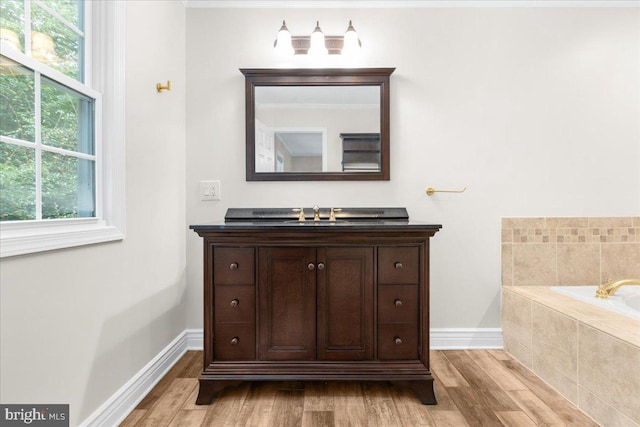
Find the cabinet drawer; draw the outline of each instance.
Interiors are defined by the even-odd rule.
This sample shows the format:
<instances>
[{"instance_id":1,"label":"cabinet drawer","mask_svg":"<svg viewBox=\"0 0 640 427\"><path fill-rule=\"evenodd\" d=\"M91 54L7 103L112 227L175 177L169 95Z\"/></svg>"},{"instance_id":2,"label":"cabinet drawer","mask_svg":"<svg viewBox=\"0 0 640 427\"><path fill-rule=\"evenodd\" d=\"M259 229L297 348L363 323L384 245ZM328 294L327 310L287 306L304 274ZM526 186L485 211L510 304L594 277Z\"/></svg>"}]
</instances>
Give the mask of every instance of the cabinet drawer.
<instances>
[{"instance_id":1,"label":"cabinet drawer","mask_svg":"<svg viewBox=\"0 0 640 427\"><path fill-rule=\"evenodd\" d=\"M419 281L419 247L378 247L378 284L417 284Z\"/></svg>"},{"instance_id":2,"label":"cabinet drawer","mask_svg":"<svg viewBox=\"0 0 640 427\"><path fill-rule=\"evenodd\" d=\"M224 286L215 286L215 322L222 322L254 323L255 317L255 289L254 285L242 285Z\"/></svg>"},{"instance_id":3,"label":"cabinet drawer","mask_svg":"<svg viewBox=\"0 0 640 427\"><path fill-rule=\"evenodd\" d=\"M387 324L378 324L378 358L381 360L414 360L418 358L418 334L417 323L391 323Z\"/></svg>"},{"instance_id":4,"label":"cabinet drawer","mask_svg":"<svg viewBox=\"0 0 640 427\"><path fill-rule=\"evenodd\" d=\"M378 322L383 323L391 322L400 323L416 323L418 320L418 285L378 285Z\"/></svg>"},{"instance_id":5,"label":"cabinet drawer","mask_svg":"<svg viewBox=\"0 0 640 427\"><path fill-rule=\"evenodd\" d=\"M214 250L214 283L217 285L253 284L255 282L254 259L254 248L248 248L216 247Z\"/></svg>"},{"instance_id":6,"label":"cabinet drawer","mask_svg":"<svg viewBox=\"0 0 640 427\"><path fill-rule=\"evenodd\" d=\"M255 359L255 328L254 324L220 323L215 326L214 360L251 360Z\"/></svg>"}]
</instances>

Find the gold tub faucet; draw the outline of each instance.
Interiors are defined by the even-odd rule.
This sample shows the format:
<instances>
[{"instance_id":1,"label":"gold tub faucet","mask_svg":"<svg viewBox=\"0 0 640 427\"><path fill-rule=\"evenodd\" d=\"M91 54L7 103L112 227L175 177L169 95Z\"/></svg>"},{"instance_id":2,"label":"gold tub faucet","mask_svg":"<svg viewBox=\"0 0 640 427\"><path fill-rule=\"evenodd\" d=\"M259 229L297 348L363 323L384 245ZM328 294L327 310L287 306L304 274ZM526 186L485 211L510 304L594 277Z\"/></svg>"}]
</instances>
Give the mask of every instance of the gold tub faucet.
<instances>
[{"instance_id":1,"label":"gold tub faucet","mask_svg":"<svg viewBox=\"0 0 640 427\"><path fill-rule=\"evenodd\" d=\"M635 285L640 286L640 279L626 279L615 281L609 279L607 282L599 286L598 290L596 292L596 297L601 298L607 298L615 294L620 287L627 285Z\"/></svg>"}]
</instances>

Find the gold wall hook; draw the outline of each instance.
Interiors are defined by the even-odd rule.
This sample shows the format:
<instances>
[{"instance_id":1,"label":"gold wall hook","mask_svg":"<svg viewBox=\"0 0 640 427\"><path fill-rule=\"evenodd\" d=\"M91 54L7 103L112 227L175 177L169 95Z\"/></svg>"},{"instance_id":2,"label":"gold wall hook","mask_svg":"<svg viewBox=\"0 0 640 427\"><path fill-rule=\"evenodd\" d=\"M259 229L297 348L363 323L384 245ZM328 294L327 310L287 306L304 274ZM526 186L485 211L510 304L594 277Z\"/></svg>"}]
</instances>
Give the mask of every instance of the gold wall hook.
<instances>
[{"instance_id":1,"label":"gold wall hook","mask_svg":"<svg viewBox=\"0 0 640 427\"><path fill-rule=\"evenodd\" d=\"M161 91L166 90L170 91L171 89L171 84L169 80L167 80L167 84L163 86L161 83L157 83L156 88L158 93L159 92L163 92Z\"/></svg>"},{"instance_id":2,"label":"gold wall hook","mask_svg":"<svg viewBox=\"0 0 640 427\"><path fill-rule=\"evenodd\" d=\"M431 187L430 187L426 189L426 194L430 196L437 192L457 193L461 193L465 192L467 187L465 187L461 190L437 190Z\"/></svg>"}]
</instances>

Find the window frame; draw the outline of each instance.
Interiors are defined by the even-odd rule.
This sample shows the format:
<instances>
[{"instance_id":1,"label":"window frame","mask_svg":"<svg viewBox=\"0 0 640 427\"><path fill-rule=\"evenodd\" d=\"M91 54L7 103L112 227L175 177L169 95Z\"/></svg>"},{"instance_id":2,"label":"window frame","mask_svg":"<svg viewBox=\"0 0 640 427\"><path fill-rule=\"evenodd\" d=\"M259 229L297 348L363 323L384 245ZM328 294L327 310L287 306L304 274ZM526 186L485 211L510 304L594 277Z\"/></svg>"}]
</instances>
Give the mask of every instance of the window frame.
<instances>
[{"instance_id":1,"label":"window frame","mask_svg":"<svg viewBox=\"0 0 640 427\"><path fill-rule=\"evenodd\" d=\"M125 154L125 66L125 2L85 2L85 80L84 84L55 70L8 46L2 45L3 55L18 63L81 93L89 91L95 100L96 206L96 217L86 218L32 220L0 222L0 258L124 239L126 233Z\"/></svg>"}]
</instances>

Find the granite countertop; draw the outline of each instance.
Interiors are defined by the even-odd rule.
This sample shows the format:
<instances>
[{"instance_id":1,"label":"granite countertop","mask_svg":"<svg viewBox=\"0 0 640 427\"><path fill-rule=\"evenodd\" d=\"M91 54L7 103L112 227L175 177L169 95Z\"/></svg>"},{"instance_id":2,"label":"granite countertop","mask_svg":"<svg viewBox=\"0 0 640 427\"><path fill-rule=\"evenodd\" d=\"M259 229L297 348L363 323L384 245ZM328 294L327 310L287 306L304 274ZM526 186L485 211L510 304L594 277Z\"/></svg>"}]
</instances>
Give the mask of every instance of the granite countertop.
<instances>
[{"instance_id":1,"label":"granite countertop","mask_svg":"<svg viewBox=\"0 0 640 427\"><path fill-rule=\"evenodd\" d=\"M290 229L294 228L305 229L310 229L312 228L325 230L338 228L343 229L347 228L354 229L371 229L372 227L378 229L403 227L409 229L442 228L443 225L424 222L414 221L390 220L339 220L332 222L327 220L315 221L312 219L304 222L300 222L296 220L274 221L242 221L226 222L222 221L200 224L189 225L189 228L196 230L215 230L254 229L258 230L273 229Z\"/></svg>"},{"instance_id":2,"label":"granite countertop","mask_svg":"<svg viewBox=\"0 0 640 427\"><path fill-rule=\"evenodd\" d=\"M319 208L320 221L314 221L314 212L312 208L304 208L305 221L298 220L299 210L292 208L229 208L224 220L194 225L190 225L190 229L199 230L212 230L289 229L320 229L324 230L335 229L350 229L354 230L363 229L396 229L400 227L408 229L441 229L442 225L410 220L406 208L389 207L375 208L340 208L335 210L336 221L328 221L331 213L331 208Z\"/></svg>"}]
</instances>

